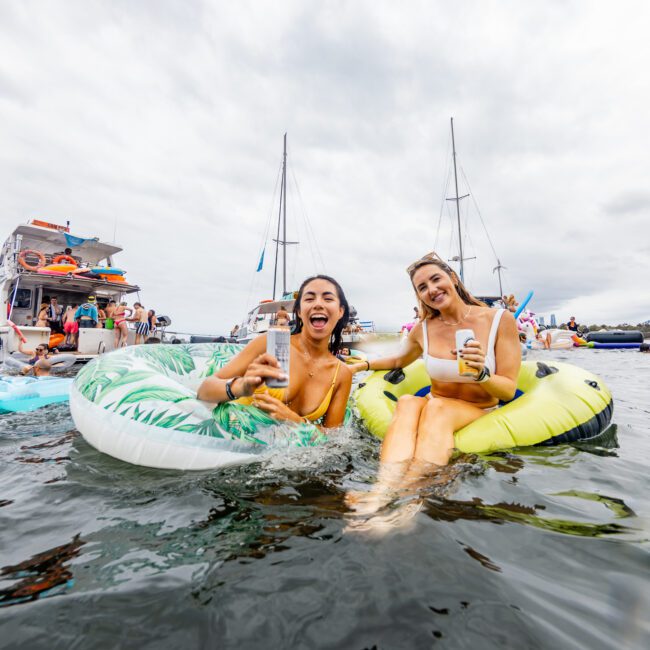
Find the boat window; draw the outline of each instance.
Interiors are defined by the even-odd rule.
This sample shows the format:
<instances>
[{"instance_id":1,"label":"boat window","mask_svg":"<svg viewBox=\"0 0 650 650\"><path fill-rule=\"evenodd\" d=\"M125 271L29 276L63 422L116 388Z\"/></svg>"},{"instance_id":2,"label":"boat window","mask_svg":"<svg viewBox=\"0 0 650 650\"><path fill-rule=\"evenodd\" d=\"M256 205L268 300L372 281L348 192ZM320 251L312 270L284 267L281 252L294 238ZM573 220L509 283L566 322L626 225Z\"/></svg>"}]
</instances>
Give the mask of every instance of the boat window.
<instances>
[{"instance_id":1,"label":"boat window","mask_svg":"<svg viewBox=\"0 0 650 650\"><path fill-rule=\"evenodd\" d=\"M27 309L31 308L32 300L32 290L24 288L21 289L19 288L16 293L14 304L14 308L19 309Z\"/></svg>"}]
</instances>

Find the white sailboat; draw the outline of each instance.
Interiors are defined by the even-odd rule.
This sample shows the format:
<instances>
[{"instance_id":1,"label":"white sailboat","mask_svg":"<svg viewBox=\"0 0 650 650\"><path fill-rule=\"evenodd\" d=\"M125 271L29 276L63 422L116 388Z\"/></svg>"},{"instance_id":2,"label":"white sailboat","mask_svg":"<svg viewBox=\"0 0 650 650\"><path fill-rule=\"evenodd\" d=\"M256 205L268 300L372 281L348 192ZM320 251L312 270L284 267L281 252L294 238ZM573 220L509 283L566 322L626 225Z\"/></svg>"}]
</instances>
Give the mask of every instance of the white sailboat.
<instances>
[{"instance_id":1,"label":"white sailboat","mask_svg":"<svg viewBox=\"0 0 650 650\"><path fill-rule=\"evenodd\" d=\"M280 196L276 235L272 240L275 246L273 285L272 298L262 300L250 310L237 332L232 334L238 343L247 343L256 337L267 332L275 322L277 312L282 309L292 314L297 295L297 291L287 289L287 246L299 245L299 241L287 241L287 222L286 218L287 196L287 135L285 132L284 139ZM342 339L345 346L355 345L361 338L360 332L344 332ZM353 328L356 321L356 310L351 306L351 320ZM263 267L264 251L258 266L258 272ZM282 289L280 293L278 275L281 271ZM278 269L281 257L281 268Z\"/></svg>"}]
</instances>

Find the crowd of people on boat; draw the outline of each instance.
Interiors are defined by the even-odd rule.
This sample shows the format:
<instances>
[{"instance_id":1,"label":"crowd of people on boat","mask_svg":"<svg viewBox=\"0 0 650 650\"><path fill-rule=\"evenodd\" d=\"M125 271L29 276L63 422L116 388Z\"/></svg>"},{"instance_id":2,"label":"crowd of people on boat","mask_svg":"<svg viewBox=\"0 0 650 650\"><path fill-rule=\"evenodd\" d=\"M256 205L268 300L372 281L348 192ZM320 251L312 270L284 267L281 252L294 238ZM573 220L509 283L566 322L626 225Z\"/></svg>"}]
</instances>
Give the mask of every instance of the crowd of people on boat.
<instances>
[{"instance_id":1,"label":"crowd of people on boat","mask_svg":"<svg viewBox=\"0 0 650 650\"><path fill-rule=\"evenodd\" d=\"M135 330L135 344L141 344L146 342L157 334L157 318L155 309L147 309L139 302L134 302L131 308L126 301L117 302L112 299L100 306L95 295L89 295L84 303L60 305L56 296L44 298L35 321L36 327L49 327L52 334L61 334L65 337L60 347L71 350L76 349L79 336L79 330L89 328L102 328L115 331L115 348L127 346L129 325Z\"/></svg>"}]
</instances>

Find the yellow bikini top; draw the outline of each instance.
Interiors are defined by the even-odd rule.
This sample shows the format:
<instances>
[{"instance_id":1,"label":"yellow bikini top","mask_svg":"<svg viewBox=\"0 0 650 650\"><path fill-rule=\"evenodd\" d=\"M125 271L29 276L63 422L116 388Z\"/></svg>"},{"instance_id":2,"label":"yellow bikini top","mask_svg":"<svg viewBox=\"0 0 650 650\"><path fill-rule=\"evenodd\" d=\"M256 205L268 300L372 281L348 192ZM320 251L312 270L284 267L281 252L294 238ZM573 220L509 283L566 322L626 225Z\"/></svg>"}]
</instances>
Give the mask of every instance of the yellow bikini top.
<instances>
[{"instance_id":1,"label":"yellow bikini top","mask_svg":"<svg viewBox=\"0 0 650 650\"><path fill-rule=\"evenodd\" d=\"M339 370L341 363L337 364L331 384L321 403L312 413L301 416L312 422L316 421L323 417L327 411L330 405ZM266 393L279 400L286 403L286 394L287 388L271 388L264 386L255 390L255 394ZM243 397L236 400L236 403L247 405L252 403L254 397Z\"/></svg>"}]
</instances>

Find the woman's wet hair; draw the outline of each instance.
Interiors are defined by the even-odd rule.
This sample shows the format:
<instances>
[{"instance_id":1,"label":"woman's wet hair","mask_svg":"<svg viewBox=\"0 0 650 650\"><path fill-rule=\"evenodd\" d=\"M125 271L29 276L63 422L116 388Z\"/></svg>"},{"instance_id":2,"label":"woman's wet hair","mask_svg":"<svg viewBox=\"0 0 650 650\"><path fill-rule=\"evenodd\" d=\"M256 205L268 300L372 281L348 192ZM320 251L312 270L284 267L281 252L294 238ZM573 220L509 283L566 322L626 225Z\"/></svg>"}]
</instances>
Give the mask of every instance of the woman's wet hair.
<instances>
[{"instance_id":1,"label":"woman's wet hair","mask_svg":"<svg viewBox=\"0 0 650 650\"><path fill-rule=\"evenodd\" d=\"M429 253L409 266L407 272L413 284L413 277L416 271L426 265L435 265L450 277L461 300L467 305L486 306L485 303L475 298L467 289L452 268L447 264L435 253ZM440 317L440 312L424 303L421 299L414 285L413 286L419 306L420 317L424 319L431 319Z\"/></svg>"},{"instance_id":2,"label":"woman's wet hair","mask_svg":"<svg viewBox=\"0 0 650 650\"><path fill-rule=\"evenodd\" d=\"M296 334L301 332L303 327L303 323L299 315L303 293L306 286L311 282L315 280L323 280L329 282L335 287L340 304L344 311L342 316L337 323L333 331L328 345L329 351L333 354L337 354L342 345L342 331L348 323L350 311L349 305L342 288L338 282L330 276L319 274L308 278L302 283L297 294L293 309L293 314L294 322L292 334Z\"/></svg>"}]
</instances>

